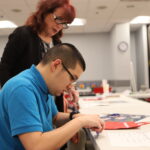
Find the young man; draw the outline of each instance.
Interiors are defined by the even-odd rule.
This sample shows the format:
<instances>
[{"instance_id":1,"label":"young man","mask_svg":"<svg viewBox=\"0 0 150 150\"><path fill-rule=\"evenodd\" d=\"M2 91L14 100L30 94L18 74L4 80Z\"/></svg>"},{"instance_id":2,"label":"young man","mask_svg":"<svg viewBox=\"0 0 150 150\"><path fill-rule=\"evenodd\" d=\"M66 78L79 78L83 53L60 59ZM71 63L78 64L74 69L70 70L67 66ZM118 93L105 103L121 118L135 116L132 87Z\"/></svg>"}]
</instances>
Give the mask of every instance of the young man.
<instances>
[{"instance_id":1,"label":"young man","mask_svg":"<svg viewBox=\"0 0 150 150\"><path fill-rule=\"evenodd\" d=\"M40 63L36 66L32 65L31 68L24 71L11 79L5 84L0 93L0 149L5 150L55 150L59 148L64 144L81 128L90 128L100 133L104 128L104 124L98 115L90 115L62 113L57 111L52 95L57 96L61 95L65 91L70 88L72 83L78 79L85 69L85 62L82 56L78 50L74 46L70 44L65 43L56 46L50 49L45 55ZM59 126L59 128L53 130L53 125Z\"/></svg>"}]
</instances>

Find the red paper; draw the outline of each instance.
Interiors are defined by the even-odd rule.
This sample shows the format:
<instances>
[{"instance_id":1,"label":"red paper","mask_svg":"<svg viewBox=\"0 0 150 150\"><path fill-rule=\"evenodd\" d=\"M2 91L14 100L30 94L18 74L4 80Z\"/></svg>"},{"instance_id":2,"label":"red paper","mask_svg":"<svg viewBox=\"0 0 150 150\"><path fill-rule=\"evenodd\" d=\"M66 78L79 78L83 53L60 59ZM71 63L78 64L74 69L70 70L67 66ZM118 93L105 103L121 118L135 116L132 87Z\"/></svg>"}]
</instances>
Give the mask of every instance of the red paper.
<instances>
[{"instance_id":1,"label":"red paper","mask_svg":"<svg viewBox=\"0 0 150 150\"><path fill-rule=\"evenodd\" d=\"M146 122L139 122L137 123L132 121L128 122L111 122L107 121L109 122L105 122L105 130L111 130L124 129L137 128L141 126L146 124L150 124L150 123Z\"/></svg>"}]
</instances>

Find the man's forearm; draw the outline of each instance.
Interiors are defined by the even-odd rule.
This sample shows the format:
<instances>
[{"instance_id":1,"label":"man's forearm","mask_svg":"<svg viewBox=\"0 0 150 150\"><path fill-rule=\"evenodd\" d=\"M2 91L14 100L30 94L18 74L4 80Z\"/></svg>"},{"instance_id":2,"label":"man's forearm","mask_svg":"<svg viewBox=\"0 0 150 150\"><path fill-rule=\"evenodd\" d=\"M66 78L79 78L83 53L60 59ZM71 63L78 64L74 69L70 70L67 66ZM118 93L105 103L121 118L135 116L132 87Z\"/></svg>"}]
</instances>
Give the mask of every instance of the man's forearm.
<instances>
[{"instance_id":1,"label":"man's forearm","mask_svg":"<svg viewBox=\"0 0 150 150\"><path fill-rule=\"evenodd\" d=\"M47 132L43 133L39 132L28 133L20 135L19 138L24 146L26 150L30 149L37 150L47 150L52 149L50 150L55 150L59 148L67 142L79 129L83 127L83 123L80 119L76 118L78 119L74 119L63 126L52 131Z\"/></svg>"},{"instance_id":2,"label":"man's forearm","mask_svg":"<svg viewBox=\"0 0 150 150\"><path fill-rule=\"evenodd\" d=\"M59 148L69 140L75 133L79 131L79 129L83 127L88 128L90 128L97 132L101 132L104 128L104 122L100 119L99 115L88 115L76 114L72 117L76 119L74 119L70 121L64 125L52 131L44 132L45 133L39 132L31 132L19 135L19 140L20 138L21 142L26 150L47 150L52 149L50 150L55 150ZM64 122L69 120L69 114L65 113L58 113L55 118L55 121L59 123Z\"/></svg>"}]
</instances>

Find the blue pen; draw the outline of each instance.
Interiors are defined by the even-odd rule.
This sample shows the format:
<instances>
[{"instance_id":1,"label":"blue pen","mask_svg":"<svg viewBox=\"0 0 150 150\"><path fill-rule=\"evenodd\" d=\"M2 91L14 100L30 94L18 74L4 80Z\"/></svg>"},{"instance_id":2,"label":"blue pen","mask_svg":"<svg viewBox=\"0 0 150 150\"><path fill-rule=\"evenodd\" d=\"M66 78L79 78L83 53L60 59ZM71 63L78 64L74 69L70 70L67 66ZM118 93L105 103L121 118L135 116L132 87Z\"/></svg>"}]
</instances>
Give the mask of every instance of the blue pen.
<instances>
[{"instance_id":1,"label":"blue pen","mask_svg":"<svg viewBox=\"0 0 150 150\"><path fill-rule=\"evenodd\" d=\"M99 133L101 132L96 132L95 138L98 138L99 137Z\"/></svg>"},{"instance_id":2,"label":"blue pen","mask_svg":"<svg viewBox=\"0 0 150 150\"><path fill-rule=\"evenodd\" d=\"M112 114L107 115L109 116L120 116L120 114L118 113L114 113Z\"/></svg>"},{"instance_id":3,"label":"blue pen","mask_svg":"<svg viewBox=\"0 0 150 150\"><path fill-rule=\"evenodd\" d=\"M96 132L97 136L99 136L99 133L101 132Z\"/></svg>"}]
</instances>

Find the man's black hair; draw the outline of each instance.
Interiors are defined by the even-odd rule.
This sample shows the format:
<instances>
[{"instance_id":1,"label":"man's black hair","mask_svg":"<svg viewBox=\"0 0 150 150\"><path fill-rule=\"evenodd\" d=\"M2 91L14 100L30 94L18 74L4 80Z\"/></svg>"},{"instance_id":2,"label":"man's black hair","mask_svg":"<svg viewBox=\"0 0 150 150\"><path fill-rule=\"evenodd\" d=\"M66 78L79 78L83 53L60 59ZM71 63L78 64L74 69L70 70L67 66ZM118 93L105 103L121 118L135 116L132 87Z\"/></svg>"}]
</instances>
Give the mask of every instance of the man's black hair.
<instances>
[{"instance_id":1,"label":"man's black hair","mask_svg":"<svg viewBox=\"0 0 150 150\"><path fill-rule=\"evenodd\" d=\"M74 45L67 43L62 43L60 44L59 44L49 49L45 54L41 62L43 63L41 64L46 64L52 61L57 59L61 59L67 68L72 68L73 70L78 62L83 70L84 72L86 68L86 64L83 57L79 51Z\"/></svg>"}]
</instances>

